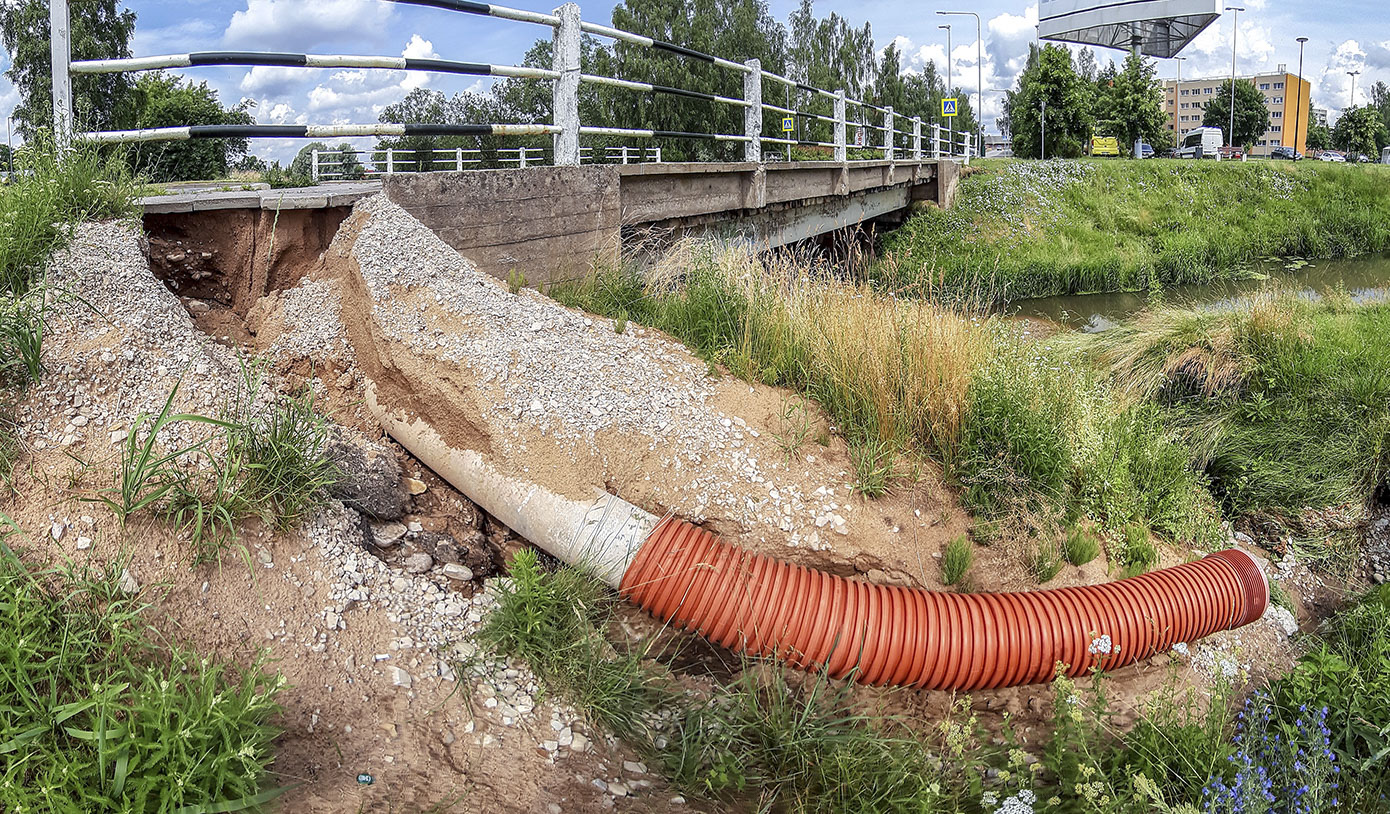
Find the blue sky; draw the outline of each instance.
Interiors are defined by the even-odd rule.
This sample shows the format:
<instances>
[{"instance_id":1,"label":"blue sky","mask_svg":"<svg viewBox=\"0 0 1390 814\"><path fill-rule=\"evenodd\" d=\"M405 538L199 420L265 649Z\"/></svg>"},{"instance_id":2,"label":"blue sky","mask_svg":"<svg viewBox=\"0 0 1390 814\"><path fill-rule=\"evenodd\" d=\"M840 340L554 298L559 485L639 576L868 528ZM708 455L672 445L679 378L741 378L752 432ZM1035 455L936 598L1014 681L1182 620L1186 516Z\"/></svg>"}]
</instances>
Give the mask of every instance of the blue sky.
<instances>
[{"instance_id":1,"label":"blue sky","mask_svg":"<svg viewBox=\"0 0 1390 814\"><path fill-rule=\"evenodd\" d=\"M226 48L326 53L393 54L509 64L518 62L530 44L547 30L539 26L372 0L125 0L138 17L133 54L146 55ZM1275 69L1282 62L1295 72L1298 58L1297 36L1308 36L1304 74L1312 83L1314 105L1330 109L1333 119L1348 102L1351 82L1348 70L1361 70L1356 80L1356 103L1365 104L1369 85L1378 80L1390 81L1390 19L1384 5L1368 0L1334 0L1313 4L1244 0L1237 43L1238 71L1243 74ZM225 102L251 98L261 123L358 123L375 121L381 109L415 87L427 86L449 92L487 87L471 78L400 72L259 67L187 69L186 73L215 87ZM933 59L944 70L945 35L931 3L878 0L818 0L817 15L834 11L856 23L870 22L879 48L895 38L906 55L906 70ZM990 132L1003 95L989 89L1011 87L1024 60L1037 18L1037 4L1005 0L953 4L949 0L939 7L977 11L984 19L984 113ZM1228 14L1201 34L1184 52L1183 77L1217 76L1230 73L1232 17ZM973 18L951 19L955 84L975 92L977 49ZM254 141L252 152L282 161L298 150L294 141ZM580 3L585 20L609 23L613 2ZM0 77L0 115L8 115L18 98L13 88ZM772 0L773 14L783 20L795 6L794 0ZM554 4L515 0L513 7L549 12ZM1161 77L1174 77L1176 62L1160 59L1158 69ZM1101 49L1101 61L1124 55Z\"/></svg>"}]
</instances>

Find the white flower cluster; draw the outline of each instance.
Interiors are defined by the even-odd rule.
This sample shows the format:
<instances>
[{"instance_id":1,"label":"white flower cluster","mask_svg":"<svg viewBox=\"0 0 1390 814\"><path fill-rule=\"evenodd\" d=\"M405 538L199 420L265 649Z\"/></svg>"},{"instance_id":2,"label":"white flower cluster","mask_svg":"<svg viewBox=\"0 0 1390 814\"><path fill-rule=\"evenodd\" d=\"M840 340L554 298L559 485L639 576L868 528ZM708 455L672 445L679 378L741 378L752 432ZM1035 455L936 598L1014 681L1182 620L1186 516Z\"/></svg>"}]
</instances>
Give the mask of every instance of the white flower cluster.
<instances>
[{"instance_id":1,"label":"white flower cluster","mask_svg":"<svg viewBox=\"0 0 1390 814\"><path fill-rule=\"evenodd\" d=\"M1036 796L1033 791L1025 789L1012 796L1005 799L998 809L996 809L995 814L1033 814L1033 805L1036 800Z\"/></svg>"},{"instance_id":2,"label":"white flower cluster","mask_svg":"<svg viewBox=\"0 0 1390 814\"><path fill-rule=\"evenodd\" d=\"M1184 657L1189 656L1189 649L1187 643L1183 642L1179 642L1172 645L1171 650L1172 652Z\"/></svg>"},{"instance_id":3,"label":"white flower cluster","mask_svg":"<svg viewBox=\"0 0 1390 814\"><path fill-rule=\"evenodd\" d=\"M1110 634L1102 634L1091 641L1087 651L1093 655L1110 655L1118 652L1119 648L1114 646Z\"/></svg>"}]
</instances>

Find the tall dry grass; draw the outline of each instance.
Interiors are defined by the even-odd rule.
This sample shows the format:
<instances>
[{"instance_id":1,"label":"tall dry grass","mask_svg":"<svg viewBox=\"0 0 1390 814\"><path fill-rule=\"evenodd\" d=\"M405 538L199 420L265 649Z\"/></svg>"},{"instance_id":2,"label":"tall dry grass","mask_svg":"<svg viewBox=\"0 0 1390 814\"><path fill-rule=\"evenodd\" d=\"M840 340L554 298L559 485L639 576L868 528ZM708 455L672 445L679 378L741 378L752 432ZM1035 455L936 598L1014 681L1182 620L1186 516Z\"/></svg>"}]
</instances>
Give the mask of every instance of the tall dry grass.
<instances>
[{"instance_id":1,"label":"tall dry grass","mask_svg":"<svg viewBox=\"0 0 1390 814\"><path fill-rule=\"evenodd\" d=\"M710 359L726 365L738 375L805 390L833 415L852 444L874 443L897 452L916 450L949 459L956 448L967 408L970 381L988 353L991 318L972 315L964 308L899 298L849 277L825 260L794 253L759 256L742 247L681 240L641 277L629 270L605 272L625 279L586 283L556 295L566 302L608 314L615 309L599 292L626 291L626 302L615 310L633 319L667 330Z\"/></svg>"}]
</instances>

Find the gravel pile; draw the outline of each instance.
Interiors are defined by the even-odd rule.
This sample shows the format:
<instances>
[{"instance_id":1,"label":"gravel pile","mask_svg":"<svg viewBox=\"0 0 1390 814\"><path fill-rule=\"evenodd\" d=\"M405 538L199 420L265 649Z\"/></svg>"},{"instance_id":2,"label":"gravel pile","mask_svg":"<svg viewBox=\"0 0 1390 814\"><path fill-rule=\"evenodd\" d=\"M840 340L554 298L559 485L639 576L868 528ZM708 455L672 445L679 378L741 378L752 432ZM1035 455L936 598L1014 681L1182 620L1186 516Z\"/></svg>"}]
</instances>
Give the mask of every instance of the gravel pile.
<instances>
[{"instance_id":1,"label":"gravel pile","mask_svg":"<svg viewBox=\"0 0 1390 814\"><path fill-rule=\"evenodd\" d=\"M132 417L140 413L157 414L176 383L180 388L174 410L215 415L229 391L228 383L239 382L241 366L235 354L195 328L180 300L150 273L138 230L125 222L79 224L68 248L56 254L50 265L50 320L42 354L47 372L43 383L19 409L20 436L35 449L85 447L88 454L104 455L128 436ZM180 423L164 429L159 438L165 444L186 444L210 431L203 425Z\"/></svg>"},{"instance_id":2,"label":"gravel pile","mask_svg":"<svg viewBox=\"0 0 1390 814\"><path fill-rule=\"evenodd\" d=\"M499 457L525 453L529 439L541 436L569 451L580 449L603 458L602 436L621 437L623 450L642 449L656 456L645 475L657 469L681 481L678 511L697 522L717 513L748 528L781 529L790 545L826 549L830 533L846 533L849 489L844 472L826 473L824 483L808 490L789 478L786 459L772 451L770 440L739 417L726 415L713 406L716 382L682 345L634 326L619 333L612 320L584 316L526 288L513 295L503 284L480 271L414 218L381 195L358 202L357 209L370 215L351 249L372 300L372 316L386 339L402 344L419 358L441 363L441 370L457 371L493 405L485 418Z\"/></svg>"},{"instance_id":3,"label":"gravel pile","mask_svg":"<svg viewBox=\"0 0 1390 814\"><path fill-rule=\"evenodd\" d=\"M279 307L284 319L283 329L273 341L268 351L270 355L278 357L303 358L318 362L336 362L347 366L355 360L341 318L341 297L337 280L305 280L279 294Z\"/></svg>"}]
</instances>

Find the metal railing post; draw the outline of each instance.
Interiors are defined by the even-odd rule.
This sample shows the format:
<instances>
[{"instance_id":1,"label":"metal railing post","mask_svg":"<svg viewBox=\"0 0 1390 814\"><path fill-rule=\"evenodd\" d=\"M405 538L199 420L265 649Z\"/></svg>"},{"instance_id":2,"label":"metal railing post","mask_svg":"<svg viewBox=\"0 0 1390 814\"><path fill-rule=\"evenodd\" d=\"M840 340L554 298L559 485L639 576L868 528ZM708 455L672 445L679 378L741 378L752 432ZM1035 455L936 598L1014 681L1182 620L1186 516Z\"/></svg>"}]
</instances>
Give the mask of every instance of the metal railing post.
<instances>
[{"instance_id":1,"label":"metal railing post","mask_svg":"<svg viewBox=\"0 0 1390 814\"><path fill-rule=\"evenodd\" d=\"M317 148L311 151L311 178L316 182L320 179L319 160L320 152Z\"/></svg>"},{"instance_id":2,"label":"metal railing post","mask_svg":"<svg viewBox=\"0 0 1390 814\"><path fill-rule=\"evenodd\" d=\"M578 92L580 83L581 23L579 6L574 3L566 3L554 11L560 22L554 29L552 69L560 74L553 84L553 124L560 129L554 136L554 164L558 166L576 166L580 165L579 134L580 125ZM523 156L522 167L526 163Z\"/></svg>"},{"instance_id":3,"label":"metal railing post","mask_svg":"<svg viewBox=\"0 0 1390 814\"><path fill-rule=\"evenodd\" d=\"M892 106L885 107L884 120L884 129L885 127L883 147L885 160L892 162L894 159L894 138L895 134L894 125L895 118Z\"/></svg>"},{"instance_id":4,"label":"metal railing post","mask_svg":"<svg viewBox=\"0 0 1390 814\"><path fill-rule=\"evenodd\" d=\"M70 146L73 126L73 105L70 69L71 55L71 33L68 0L51 0L50 7L53 122L55 142L60 160L66 149Z\"/></svg>"},{"instance_id":5,"label":"metal railing post","mask_svg":"<svg viewBox=\"0 0 1390 814\"><path fill-rule=\"evenodd\" d=\"M913 125L912 140L912 149L913 159L919 161L923 158L922 141L922 122L919 116L914 116L912 120Z\"/></svg>"},{"instance_id":6,"label":"metal railing post","mask_svg":"<svg viewBox=\"0 0 1390 814\"><path fill-rule=\"evenodd\" d=\"M836 91L834 103L834 161L841 163L847 162L846 119L847 115L845 90L841 89Z\"/></svg>"},{"instance_id":7,"label":"metal railing post","mask_svg":"<svg viewBox=\"0 0 1390 814\"><path fill-rule=\"evenodd\" d=\"M463 148L456 148L456 171L461 172L463 171Z\"/></svg>"},{"instance_id":8,"label":"metal railing post","mask_svg":"<svg viewBox=\"0 0 1390 814\"><path fill-rule=\"evenodd\" d=\"M386 171L388 175L394 173L394 148L387 148L386 153Z\"/></svg>"},{"instance_id":9,"label":"metal railing post","mask_svg":"<svg viewBox=\"0 0 1390 814\"><path fill-rule=\"evenodd\" d=\"M934 158L939 160L942 156L941 147L940 124L934 121L932 125L933 129L932 141Z\"/></svg>"},{"instance_id":10,"label":"metal railing post","mask_svg":"<svg viewBox=\"0 0 1390 814\"><path fill-rule=\"evenodd\" d=\"M747 139L745 143L744 160L748 162L761 162L761 136L763 124L762 97L762 75L760 59L749 59L744 63L750 70L744 74L744 83L743 98L748 104L744 109L744 134Z\"/></svg>"}]
</instances>

